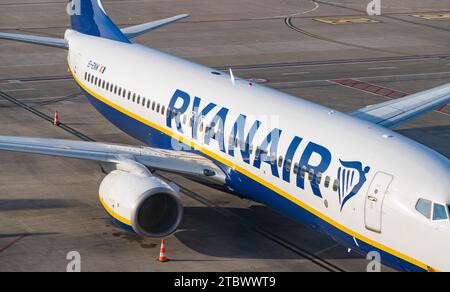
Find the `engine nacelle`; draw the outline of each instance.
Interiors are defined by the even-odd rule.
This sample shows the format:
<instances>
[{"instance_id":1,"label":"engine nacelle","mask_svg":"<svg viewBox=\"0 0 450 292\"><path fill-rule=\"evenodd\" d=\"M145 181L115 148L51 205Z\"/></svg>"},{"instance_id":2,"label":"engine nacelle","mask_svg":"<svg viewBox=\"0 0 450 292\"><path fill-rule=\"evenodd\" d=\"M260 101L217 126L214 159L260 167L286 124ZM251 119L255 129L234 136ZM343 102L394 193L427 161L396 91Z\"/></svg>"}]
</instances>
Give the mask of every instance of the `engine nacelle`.
<instances>
[{"instance_id":1,"label":"engine nacelle","mask_svg":"<svg viewBox=\"0 0 450 292\"><path fill-rule=\"evenodd\" d=\"M115 223L125 230L149 237L164 237L176 231L181 221L183 213L183 207L178 196L178 190L161 180L148 174L144 175L120 170L114 170L105 177L100 186L99 194L102 205Z\"/></svg>"}]
</instances>

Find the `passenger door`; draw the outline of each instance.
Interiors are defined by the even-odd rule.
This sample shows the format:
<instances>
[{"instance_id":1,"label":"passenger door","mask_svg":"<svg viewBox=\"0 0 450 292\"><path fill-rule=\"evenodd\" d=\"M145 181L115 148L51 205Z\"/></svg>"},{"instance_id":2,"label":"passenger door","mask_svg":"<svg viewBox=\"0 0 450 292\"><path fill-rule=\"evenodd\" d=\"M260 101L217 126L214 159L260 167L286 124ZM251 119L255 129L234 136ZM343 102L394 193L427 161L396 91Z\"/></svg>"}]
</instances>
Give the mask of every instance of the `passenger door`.
<instances>
[{"instance_id":1,"label":"passenger door","mask_svg":"<svg viewBox=\"0 0 450 292\"><path fill-rule=\"evenodd\" d=\"M365 206L365 225L367 229L378 233L382 232L382 215L384 199L389 187L393 180L393 176L389 174L382 172L378 172L375 176L370 186L366 197Z\"/></svg>"}]
</instances>

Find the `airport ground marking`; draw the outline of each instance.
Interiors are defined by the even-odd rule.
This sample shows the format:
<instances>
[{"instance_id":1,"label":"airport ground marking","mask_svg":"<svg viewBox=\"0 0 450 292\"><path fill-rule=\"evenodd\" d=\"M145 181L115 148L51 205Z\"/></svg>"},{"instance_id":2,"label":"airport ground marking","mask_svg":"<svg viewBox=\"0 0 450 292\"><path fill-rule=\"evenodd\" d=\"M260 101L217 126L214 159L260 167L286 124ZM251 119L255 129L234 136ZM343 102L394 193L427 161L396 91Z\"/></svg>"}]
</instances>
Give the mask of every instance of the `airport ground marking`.
<instances>
[{"instance_id":1,"label":"airport ground marking","mask_svg":"<svg viewBox=\"0 0 450 292\"><path fill-rule=\"evenodd\" d=\"M334 84L342 86L348 88L368 93L386 98L392 100L408 96L411 94L402 91L366 82L357 79L349 78L345 78L347 79L342 79L328 80L328 82ZM447 105L445 105L435 110L435 112L449 116L450 114L444 111Z\"/></svg>"},{"instance_id":2,"label":"airport ground marking","mask_svg":"<svg viewBox=\"0 0 450 292\"><path fill-rule=\"evenodd\" d=\"M19 236L14 240L5 246L1 248L0 249L0 253L4 252L5 251L17 243L25 237L26 235L23 234Z\"/></svg>"},{"instance_id":3,"label":"airport ground marking","mask_svg":"<svg viewBox=\"0 0 450 292\"><path fill-rule=\"evenodd\" d=\"M410 15L417 18L426 19L424 20L439 21L450 20L450 13L445 13L441 14L420 14Z\"/></svg>"},{"instance_id":4,"label":"airport ground marking","mask_svg":"<svg viewBox=\"0 0 450 292\"><path fill-rule=\"evenodd\" d=\"M379 23L379 21L373 19L360 17L358 18L318 18L313 20L315 20L324 23L334 25L338 25L357 24L364 24Z\"/></svg>"}]
</instances>

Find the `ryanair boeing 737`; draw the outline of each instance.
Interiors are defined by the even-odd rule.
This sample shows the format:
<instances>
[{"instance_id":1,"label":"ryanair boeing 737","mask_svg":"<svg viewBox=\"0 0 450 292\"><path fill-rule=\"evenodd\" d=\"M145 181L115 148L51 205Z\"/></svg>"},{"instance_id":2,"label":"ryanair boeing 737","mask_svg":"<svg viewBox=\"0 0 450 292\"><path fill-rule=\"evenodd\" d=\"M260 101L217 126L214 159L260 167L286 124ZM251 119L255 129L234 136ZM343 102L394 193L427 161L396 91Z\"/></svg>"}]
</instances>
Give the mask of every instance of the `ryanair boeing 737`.
<instances>
[{"instance_id":1,"label":"ryanair boeing 737","mask_svg":"<svg viewBox=\"0 0 450 292\"><path fill-rule=\"evenodd\" d=\"M94 107L115 126L144 143L144 147L52 139L0 136L0 149L5 150L95 160L109 166L109 172L100 185L99 198L109 216L119 227L143 236L164 237L176 231L182 218L183 210L176 185L167 183L153 176L152 170L162 170L183 175L209 185L213 185L237 196L262 203L315 229L326 234L347 247L364 255L373 251L380 253L382 262L401 271L450 271L450 163L448 158L389 129L450 102L450 84L398 99L364 108L347 114L234 77L232 72L226 74L131 42L134 37L187 17L183 15L121 29L111 21L99 0L74 0L70 4L71 28L66 31L64 39L1 33L0 38L68 49L68 65L75 81Z\"/></svg>"}]
</instances>

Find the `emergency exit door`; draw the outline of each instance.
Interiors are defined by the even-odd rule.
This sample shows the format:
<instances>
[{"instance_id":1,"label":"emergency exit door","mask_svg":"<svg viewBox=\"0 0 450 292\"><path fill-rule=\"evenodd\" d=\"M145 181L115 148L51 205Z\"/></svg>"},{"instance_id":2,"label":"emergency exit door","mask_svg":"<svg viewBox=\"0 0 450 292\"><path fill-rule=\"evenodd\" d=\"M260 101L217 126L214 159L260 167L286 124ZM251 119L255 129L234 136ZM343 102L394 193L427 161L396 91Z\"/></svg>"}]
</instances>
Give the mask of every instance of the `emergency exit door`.
<instances>
[{"instance_id":1,"label":"emergency exit door","mask_svg":"<svg viewBox=\"0 0 450 292\"><path fill-rule=\"evenodd\" d=\"M388 193L389 187L393 180L393 176L389 174L382 172L378 172L375 176L370 186L366 197L365 206L365 225L367 229L378 233L382 232L383 209L383 205L386 194Z\"/></svg>"}]
</instances>

